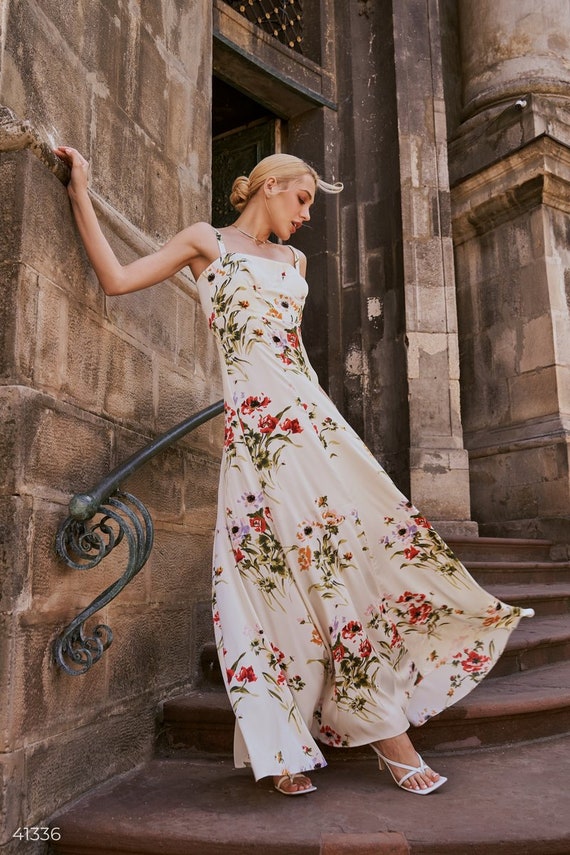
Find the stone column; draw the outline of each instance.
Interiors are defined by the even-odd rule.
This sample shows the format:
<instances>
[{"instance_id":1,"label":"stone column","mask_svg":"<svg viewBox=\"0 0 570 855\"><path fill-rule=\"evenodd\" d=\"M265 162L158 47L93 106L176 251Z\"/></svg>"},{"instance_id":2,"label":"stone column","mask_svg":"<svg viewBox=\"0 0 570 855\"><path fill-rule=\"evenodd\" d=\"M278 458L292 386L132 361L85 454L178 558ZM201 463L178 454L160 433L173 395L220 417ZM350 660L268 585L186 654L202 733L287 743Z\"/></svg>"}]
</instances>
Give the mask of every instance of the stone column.
<instances>
[{"instance_id":1,"label":"stone column","mask_svg":"<svg viewBox=\"0 0 570 855\"><path fill-rule=\"evenodd\" d=\"M447 134L444 105L438 0L411 0L393 4L394 44L402 213L403 269L405 296L405 321L408 347L407 370L410 442L410 491L412 500L434 520L442 533L476 534L476 524L470 521L468 457L464 447L460 412L458 339L446 145Z\"/></svg>"},{"instance_id":2,"label":"stone column","mask_svg":"<svg viewBox=\"0 0 570 855\"><path fill-rule=\"evenodd\" d=\"M477 0L459 0L460 60L463 87L462 122L449 146L462 365L462 386L465 441L470 454L473 514L488 535L543 536L567 542L570 528L570 475L568 444L570 421L570 320L567 287L570 276L568 237L570 230L570 6L569 0Z\"/></svg>"}]
</instances>

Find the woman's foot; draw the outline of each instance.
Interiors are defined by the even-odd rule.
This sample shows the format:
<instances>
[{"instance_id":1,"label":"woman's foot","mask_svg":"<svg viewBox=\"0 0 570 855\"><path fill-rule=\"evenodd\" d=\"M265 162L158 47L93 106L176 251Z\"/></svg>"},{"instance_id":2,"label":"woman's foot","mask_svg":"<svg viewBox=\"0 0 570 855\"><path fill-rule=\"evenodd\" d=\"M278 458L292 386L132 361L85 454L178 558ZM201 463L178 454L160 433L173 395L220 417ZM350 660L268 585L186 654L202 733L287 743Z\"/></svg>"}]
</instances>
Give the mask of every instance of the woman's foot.
<instances>
[{"instance_id":1,"label":"woman's foot","mask_svg":"<svg viewBox=\"0 0 570 855\"><path fill-rule=\"evenodd\" d=\"M301 773L291 774L287 774L280 776L273 776L273 783L276 790L285 795L296 795L311 792L316 790L309 777Z\"/></svg>"},{"instance_id":2,"label":"woman's foot","mask_svg":"<svg viewBox=\"0 0 570 855\"><path fill-rule=\"evenodd\" d=\"M407 790L425 792L430 791L441 785L446 780L424 763L414 748L407 734L403 733L395 737L377 741L371 745L375 751L388 766L393 778L398 785ZM413 774L409 775L410 769L418 769Z\"/></svg>"}]
</instances>

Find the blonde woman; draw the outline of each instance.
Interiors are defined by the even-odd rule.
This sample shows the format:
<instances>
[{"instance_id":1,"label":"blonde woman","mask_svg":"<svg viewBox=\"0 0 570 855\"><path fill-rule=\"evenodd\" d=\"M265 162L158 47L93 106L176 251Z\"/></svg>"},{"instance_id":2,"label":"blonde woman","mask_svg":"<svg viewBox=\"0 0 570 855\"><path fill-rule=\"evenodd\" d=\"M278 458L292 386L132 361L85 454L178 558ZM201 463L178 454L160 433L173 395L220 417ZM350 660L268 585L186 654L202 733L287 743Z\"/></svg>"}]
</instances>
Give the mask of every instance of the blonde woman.
<instances>
[{"instance_id":1,"label":"blonde woman","mask_svg":"<svg viewBox=\"0 0 570 855\"><path fill-rule=\"evenodd\" d=\"M213 619L220 660L236 721L235 766L250 765L256 779L270 776L280 793L297 796L316 790L308 773L327 765L319 744L348 747L369 744L402 791L425 796L447 781L418 756L407 734L410 723L418 726L471 691L493 666L522 615L533 613L503 604L481 589L417 509L401 494L319 385L300 336L301 315L307 292L305 256L287 242L309 219L316 191L339 192L343 185L323 182L312 167L290 154L271 155L234 182L231 200L238 214L233 225L219 230L204 222L189 226L153 254L122 266L101 232L88 195L88 163L74 148L62 147L55 151L73 170L68 192L80 234L103 291L110 296L124 294L160 283L188 264L196 280L203 311L219 349L225 400L225 432L213 566Z\"/></svg>"}]
</instances>

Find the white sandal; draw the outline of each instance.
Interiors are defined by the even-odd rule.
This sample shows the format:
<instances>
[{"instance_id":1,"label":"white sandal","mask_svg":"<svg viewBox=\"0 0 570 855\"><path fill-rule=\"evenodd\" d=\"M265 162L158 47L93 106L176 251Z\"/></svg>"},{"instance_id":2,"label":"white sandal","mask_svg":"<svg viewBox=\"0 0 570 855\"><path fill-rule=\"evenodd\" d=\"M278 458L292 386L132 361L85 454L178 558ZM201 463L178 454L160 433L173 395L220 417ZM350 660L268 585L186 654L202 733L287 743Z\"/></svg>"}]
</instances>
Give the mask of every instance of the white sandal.
<instances>
[{"instance_id":1,"label":"white sandal","mask_svg":"<svg viewBox=\"0 0 570 855\"><path fill-rule=\"evenodd\" d=\"M390 773L396 785L405 791L414 794L424 795L432 793L447 781L447 777L441 776L428 787L424 788L413 788L404 786L406 782L415 774L424 774L430 768L424 762L421 756L417 754L419 762L419 766L415 767L391 760L382 755L378 748L371 744L372 748L377 755L380 770L387 769ZM395 775L392 767L397 767L409 771L398 780Z\"/></svg>"},{"instance_id":2,"label":"white sandal","mask_svg":"<svg viewBox=\"0 0 570 855\"><path fill-rule=\"evenodd\" d=\"M286 774L280 777L277 783L273 783L276 790L284 795L291 796L301 795L317 790L316 786L312 785L304 789L290 791L283 788L283 784L287 781L291 783L295 782L295 778L306 777L303 773L297 773L293 774Z\"/></svg>"}]
</instances>

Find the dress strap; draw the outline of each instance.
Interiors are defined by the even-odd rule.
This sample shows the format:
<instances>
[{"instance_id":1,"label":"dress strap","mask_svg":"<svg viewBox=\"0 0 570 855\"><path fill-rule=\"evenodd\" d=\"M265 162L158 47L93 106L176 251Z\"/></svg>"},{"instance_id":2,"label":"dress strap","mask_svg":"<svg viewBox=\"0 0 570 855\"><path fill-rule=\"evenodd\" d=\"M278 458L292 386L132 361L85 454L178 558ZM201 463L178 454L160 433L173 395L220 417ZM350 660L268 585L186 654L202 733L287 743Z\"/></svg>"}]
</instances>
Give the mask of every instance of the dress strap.
<instances>
[{"instance_id":1,"label":"dress strap","mask_svg":"<svg viewBox=\"0 0 570 855\"><path fill-rule=\"evenodd\" d=\"M289 245L289 247L293 255L294 262L293 263L294 268L297 270L300 259L300 257L298 253L293 246Z\"/></svg>"},{"instance_id":2,"label":"dress strap","mask_svg":"<svg viewBox=\"0 0 570 855\"><path fill-rule=\"evenodd\" d=\"M222 258L227 254L227 251L224 244L221 233L216 229L214 229L216 239L218 244L219 252L219 257Z\"/></svg>"}]
</instances>

